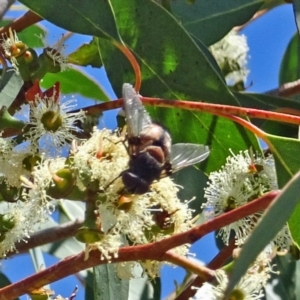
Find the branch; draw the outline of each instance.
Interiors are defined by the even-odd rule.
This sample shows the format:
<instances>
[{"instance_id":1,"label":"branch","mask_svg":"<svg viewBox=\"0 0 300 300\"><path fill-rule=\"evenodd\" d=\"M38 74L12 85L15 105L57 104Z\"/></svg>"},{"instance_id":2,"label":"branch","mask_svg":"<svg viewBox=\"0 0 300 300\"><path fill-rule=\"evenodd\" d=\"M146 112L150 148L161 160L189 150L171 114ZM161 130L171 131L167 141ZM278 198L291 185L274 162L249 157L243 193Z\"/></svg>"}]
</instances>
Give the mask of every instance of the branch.
<instances>
[{"instance_id":1,"label":"branch","mask_svg":"<svg viewBox=\"0 0 300 300\"><path fill-rule=\"evenodd\" d=\"M214 270L220 268L231 256L233 251L235 247L235 241L236 240L232 239L227 247L224 247L207 266L209 269L213 269ZM183 291L175 298L174 296L174 299L179 300L184 300L194 296L194 294L198 291L196 290L191 288L194 287L201 287L205 280L201 277L200 276L192 275ZM172 299L170 298L168 297L168 300Z\"/></svg>"},{"instance_id":2,"label":"branch","mask_svg":"<svg viewBox=\"0 0 300 300\"><path fill-rule=\"evenodd\" d=\"M289 97L290 96L295 95L300 93L300 79L297 80L292 82L286 83L282 85L278 88L271 90L265 93L265 94L273 96Z\"/></svg>"},{"instance_id":3,"label":"branch","mask_svg":"<svg viewBox=\"0 0 300 300\"><path fill-rule=\"evenodd\" d=\"M98 250L91 250L88 259L84 261L85 253L82 253L68 257L54 265L38 273L28 277L20 281L0 289L0 300L13 299L23 294L28 293L32 290L39 288L49 283L56 281L85 269L101 264L113 263L129 261L150 260L162 261L168 251L178 246L185 244L192 244L206 234L256 212L265 209L281 191L273 191L243 206L215 218L186 232L178 234L160 241L148 244L135 246L131 246L120 248L117 256L112 257L109 261L106 259L100 260L101 254ZM199 267L197 273L200 272ZM207 277L207 274L202 275Z\"/></svg>"},{"instance_id":4,"label":"branch","mask_svg":"<svg viewBox=\"0 0 300 300\"><path fill-rule=\"evenodd\" d=\"M44 19L42 18L30 10L27 12L22 16L16 19L11 23L0 29L0 35L7 33L9 28L17 32L19 32L28 27Z\"/></svg>"},{"instance_id":5,"label":"branch","mask_svg":"<svg viewBox=\"0 0 300 300\"><path fill-rule=\"evenodd\" d=\"M191 260L183 256L176 254L171 250L165 253L162 259L169 262L182 267L193 273L198 275L203 281L211 280L215 277L215 272L199 263L198 264L195 260Z\"/></svg>"},{"instance_id":6,"label":"branch","mask_svg":"<svg viewBox=\"0 0 300 300\"><path fill-rule=\"evenodd\" d=\"M66 239L66 238L73 237L76 230L82 226L83 221L79 220L75 220L74 222L70 222L63 224L59 226L49 228L40 231L34 234L26 241L21 241L15 244L16 251L7 253L6 257L9 257L17 253L23 253L28 251L29 249L51 243Z\"/></svg>"}]
</instances>

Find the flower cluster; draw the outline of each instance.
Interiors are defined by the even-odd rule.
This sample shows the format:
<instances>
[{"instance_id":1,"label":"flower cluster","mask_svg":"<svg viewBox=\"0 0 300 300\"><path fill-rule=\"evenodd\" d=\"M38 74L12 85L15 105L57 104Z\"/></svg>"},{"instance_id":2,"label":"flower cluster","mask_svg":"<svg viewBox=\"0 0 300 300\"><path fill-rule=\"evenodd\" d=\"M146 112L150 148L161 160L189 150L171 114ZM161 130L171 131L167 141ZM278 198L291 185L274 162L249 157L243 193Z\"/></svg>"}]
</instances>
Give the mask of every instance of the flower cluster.
<instances>
[{"instance_id":1,"label":"flower cluster","mask_svg":"<svg viewBox=\"0 0 300 300\"><path fill-rule=\"evenodd\" d=\"M0 45L4 51L5 56L10 62L17 75L19 75L26 81L33 81L37 79L42 79L46 73L55 73L66 70L68 66L67 63L67 59L62 53L64 47L62 38L57 44L55 48L50 47L46 47L43 52L39 56L33 48L29 48L26 44L19 40L17 34L9 27L9 35L3 33L0 41Z\"/></svg>"},{"instance_id":2,"label":"flower cluster","mask_svg":"<svg viewBox=\"0 0 300 300\"><path fill-rule=\"evenodd\" d=\"M231 292L229 298L231 299L235 299L256 300L261 299L264 295L263 288L267 283L267 282L270 277L270 273L276 273L271 266L271 262L273 254L270 250L272 248L267 247L257 258L250 267L242 278ZM225 294L229 281L229 276L223 269L218 269L215 276L216 284L205 282L201 288L194 288L198 290L193 299L196 300L219 300L224 299Z\"/></svg>"},{"instance_id":3,"label":"flower cluster","mask_svg":"<svg viewBox=\"0 0 300 300\"><path fill-rule=\"evenodd\" d=\"M210 47L211 52L215 58L225 77L227 81L227 83L233 85L240 82L245 82L250 71L247 68L248 53L249 49L245 35L239 35L236 30L232 30L221 40L215 44Z\"/></svg>"},{"instance_id":4,"label":"flower cluster","mask_svg":"<svg viewBox=\"0 0 300 300\"><path fill-rule=\"evenodd\" d=\"M120 175L128 167L128 154L122 142L122 138L107 130L95 130L91 138L81 145L77 146L73 156L73 166L79 174L78 179L82 183L78 185L84 189L86 177L98 181L99 194L99 198L97 202L97 212L100 217L101 229L105 235L103 239L91 246L96 247L102 252L102 258L110 259L112 254L117 255L118 248L123 244L122 236L126 236L133 245L142 244L157 241L176 233L184 231L191 227L191 213L186 204L180 202L177 196L178 189L171 179L165 178L153 184L150 192L140 195L128 195L124 190ZM176 249L178 253L185 255L187 251L187 247L183 246ZM152 276L157 276L157 271L151 272ZM149 268L153 269L153 264L148 264Z\"/></svg>"},{"instance_id":5,"label":"flower cluster","mask_svg":"<svg viewBox=\"0 0 300 300\"><path fill-rule=\"evenodd\" d=\"M212 212L216 216L241 206L261 196L267 192L278 189L275 166L274 160L272 156L265 157L250 155L247 150L236 155L232 154L232 156L228 157L226 163L220 171L212 172L209 177L208 187L205 190L205 197L208 201L202 207L206 210ZM225 244L228 244L231 232L235 233L236 245L243 245L245 241L252 231L263 212L248 216L220 229L218 235L221 236ZM279 249L288 249L291 244L291 239L287 225L276 236L273 242Z\"/></svg>"},{"instance_id":6,"label":"flower cluster","mask_svg":"<svg viewBox=\"0 0 300 300\"><path fill-rule=\"evenodd\" d=\"M59 157L55 158L43 157L29 173L23 172L18 173L22 176L22 190L16 203L12 203L13 209L9 210L5 216L9 216L13 223L12 227L1 243L0 251L3 255L14 248L14 242L27 237L33 232L33 226L38 223L44 222L54 209L56 204L56 199L62 198L86 201L89 195L93 194L94 210L91 217L96 220L93 232L97 231L99 239L89 243L89 249L98 248L101 252L101 258L110 260L112 256L117 256L121 246L129 243L135 245L158 241L174 234L188 230L192 225L192 214L186 203L181 203L177 196L178 188L169 177L153 183L149 192L141 195L127 194L120 176L128 167L129 158L123 137L111 131L95 129L91 137L80 144L73 143L69 157L65 158ZM157 276L160 264L152 261L144 261L142 265L151 277ZM188 245L177 247L174 251L182 255L187 255ZM12 145L3 143L3 150L12 149ZM84 234L90 229L85 227ZM119 269L120 274L125 273L120 271L121 265Z\"/></svg>"}]
</instances>

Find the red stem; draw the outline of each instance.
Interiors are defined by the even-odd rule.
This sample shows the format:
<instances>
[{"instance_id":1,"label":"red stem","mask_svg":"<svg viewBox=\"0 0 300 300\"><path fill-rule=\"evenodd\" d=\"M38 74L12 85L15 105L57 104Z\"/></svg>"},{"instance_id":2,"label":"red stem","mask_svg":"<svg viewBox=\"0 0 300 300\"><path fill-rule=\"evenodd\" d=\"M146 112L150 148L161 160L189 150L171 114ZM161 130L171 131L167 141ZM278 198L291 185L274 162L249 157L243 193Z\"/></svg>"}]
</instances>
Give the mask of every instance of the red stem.
<instances>
[{"instance_id":1,"label":"red stem","mask_svg":"<svg viewBox=\"0 0 300 300\"><path fill-rule=\"evenodd\" d=\"M174 108L197 111L210 113L228 118L229 115L235 115L247 117L251 118L271 120L273 121L282 122L298 125L300 125L300 118L299 116L282 113L268 111L256 109L225 105L200 102L189 101L183 100L166 100L158 98L141 97L143 104L151 106L159 107ZM84 109L88 115L93 115L108 110L119 108L123 106L123 99L117 99L117 100L99 104L92 106L88 107ZM298 111L294 111L295 113Z\"/></svg>"},{"instance_id":2,"label":"red stem","mask_svg":"<svg viewBox=\"0 0 300 300\"><path fill-rule=\"evenodd\" d=\"M0 35L7 33L9 28L12 28L13 31L19 32L28 27L44 19L33 12L29 10L28 12L27 12L22 16L16 19L11 23L0 29Z\"/></svg>"},{"instance_id":3,"label":"red stem","mask_svg":"<svg viewBox=\"0 0 300 300\"><path fill-rule=\"evenodd\" d=\"M136 79L135 86L134 86L137 93L140 89L141 85L141 72L140 67L135 57L132 53L127 47L120 43L116 41L114 41L113 44L126 56L130 63L134 71L135 75L135 81Z\"/></svg>"},{"instance_id":4,"label":"red stem","mask_svg":"<svg viewBox=\"0 0 300 300\"><path fill-rule=\"evenodd\" d=\"M211 269L215 270L219 268L228 260L236 246L234 241L236 240L232 239L229 244L229 245L223 248L207 266L210 270ZM186 286L184 290L174 299L179 300L184 300L189 299L194 296L197 291L197 290L191 288L192 286L197 287L201 287L204 282L203 278L199 276L192 275L192 277L190 281Z\"/></svg>"}]
</instances>

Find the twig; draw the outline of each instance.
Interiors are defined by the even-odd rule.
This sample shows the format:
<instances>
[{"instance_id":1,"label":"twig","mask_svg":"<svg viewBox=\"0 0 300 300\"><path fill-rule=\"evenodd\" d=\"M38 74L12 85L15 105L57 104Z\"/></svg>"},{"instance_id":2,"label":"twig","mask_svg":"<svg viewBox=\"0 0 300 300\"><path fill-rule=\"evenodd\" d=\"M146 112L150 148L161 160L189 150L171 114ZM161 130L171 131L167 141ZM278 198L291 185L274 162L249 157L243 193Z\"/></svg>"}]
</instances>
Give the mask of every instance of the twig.
<instances>
[{"instance_id":1,"label":"twig","mask_svg":"<svg viewBox=\"0 0 300 300\"><path fill-rule=\"evenodd\" d=\"M16 19L11 23L0 29L0 35L7 33L9 28L17 32L19 32L28 27L44 19L42 18L30 10L27 12L22 16Z\"/></svg>"},{"instance_id":2,"label":"twig","mask_svg":"<svg viewBox=\"0 0 300 300\"><path fill-rule=\"evenodd\" d=\"M76 221L63 224L59 226L49 228L40 231L34 234L26 241L21 241L15 244L16 251L10 252L5 256L7 257L11 256L17 253L23 253L28 251L29 249L46 244L59 241L70 237L74 236L74 232L81 226L83 222L77 219Z\"/></svg>"}]
</instances>

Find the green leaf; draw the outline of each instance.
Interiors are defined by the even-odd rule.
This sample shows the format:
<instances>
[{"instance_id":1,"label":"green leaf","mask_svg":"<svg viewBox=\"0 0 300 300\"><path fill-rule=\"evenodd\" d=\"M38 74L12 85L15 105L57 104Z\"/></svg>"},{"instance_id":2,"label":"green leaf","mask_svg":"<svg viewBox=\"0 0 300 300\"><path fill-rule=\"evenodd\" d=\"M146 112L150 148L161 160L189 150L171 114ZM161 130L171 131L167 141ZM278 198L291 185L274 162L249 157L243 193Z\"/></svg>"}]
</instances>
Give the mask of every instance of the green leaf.
<instances>
[{"instance_id":1,"label":"green leaf","mask_svg":"<svg viewBox=\"0 0 300 300\"><path fill-rule=\"evenodd\" d=\"M294 81L299 79L300 75L300 50L299 35L297 32L292 38L287 47L283 58L281 64L280 69L279 82L281 85L285 83Z\"/></svg>"},{"instance_id":2,"label":"green leaf","mask_svg":"<svg viewBox=\"0 0 300 300\"><path fill-rule=\"evenodd\" d=\"M8 285L12 284L12 283L9 279L5 274L1 272L0 275L0 288L4 287ZM14 300L19 300L19 298L15 298Z\"/></svg>"},{"instance_id":3,"label":"green leaf","mask_svg":"<svg viewBox=\"0 0 300 300\"><path fill-rule=\"evenodd\" d=\"M68 56L68 62L74 64L82 66L86 66L90 65L93 67L99 68L103 65L102 62L99 51L98 42L98 38L94 37L90 43L88 44L84 44Z\"/></svg>"},{"instance_id":4,"label":"green leaf","mask_svg":"<svg viewBox=\"0 0 300 300\"><path fill-rule=\"evenodd\" d=\"M184 29L165 9L151 1L145 1L141 7L139 0L130 1L125 8L121 0L113 0L113 4L120 33L124 41L138 58L142 73L142 85L140 93L144 96L152 97L159 97L167 99L183 99L233 105L240 105L226 85L224 80L220 75L212 61L210 53L197 45ZM228 149L231 148L235 151L252 147L259 149L258 141L252 134L233 122L206 114L196 113L173 109L165 109L151 108L149 110L155 121L161 122L170 130L174 142L191 142L209 145L212 150L211 157L217 156L218 160L209 159L204 162L206 172L218 169L224 162L229 153ZM133 82L134 76L132 69L124 55L109 42L100 38L99 45L102 59L109 78L117 95L121 97L121 87L123 82ZM153 26L148 26L150 21Z\"/></svg>"},{"instance_id":5,"label":"green leaf","mask_svg":"<svg viewBox=\"0 0 300 300\"><path fill-rule=\"evenodd\" d=\"M300 110L300 102L294 99L290 99L278 97L270 96L272 95L249 93L233 93L238 100L241 106L249 108L256 108L262 110L280 112L281 108L285 109L288 107L289 109ZM271 121L260 119L252 119L251 121L257 126L268 133L276 135L284 136L289 137L296 137L298 133L298 126L291 124L284 123L280 122Z\"/></svg>"},{"instance_id":6,"label":"green leaf","mask_svg":"<svg viewBox=\"0 0 300 300\"><path fill-rule=\"evenodd\" d=\"M129 280L121 279L117 276L116 269L115 270L116 264L108 264L104 265L100 265L93 268L94 274L94 300L102 300L123 299L128 299L129 284Z\"/></svg>"},{"instance_id":7,"label":"green leaf","mask_svg":"<svg viewBox=\"0 0 300 300\"><path fill-rule=\"evenodd\" d=\"M292 258L290 254L285 255L281 256L276 255L272 261L272 264L276 265L276 273L269 272L272 279L268 280L267 287L269 292L266 296L266 300L274 300L275 296L278 299L295 299L295 286L297 281L297 277L295 276L296 268L296 261Z\"/></svg>"},{"instance_id":8,"label":"green leaf","mask_svg":"<svg viewBox=\"0 0 300 300\"><path fill-rule=\"evenodd\" d=\"M25 125L23 122L11 116L8 111L6 107L7 106L2 106L2 108L0 110L0 129L2 130L10 128L10 129L14 129L21 130Z\"/></svg>"},{"instance_id":9,"label":"green leaf","mask_svg":"<svg viewBox=\"0 0 300 300\"><path fill-rule=\"evenodd\" d=\"M251 108L264 109L262 110L275 111L279 109L277 108L290 108L298 110L300 110L300 103L292 99L285 98L272 96L272 95L263 94L251 93L242 93L234 92L235 97L237 98L241 106Z\"/></svg>"},{"instance_id":10,"label":"green leaf","mask_svg":"<svg viewBox=\"0 0 300 300\"><path fill-rule=\"evenodd\" d=\"M9 71L8 69L2 78L1 76L0 87L0 107L7 106L5 107L9 108L13 101L14 101L20 90L23 85L23 81L21 77L15 73L15 71L11 69L9 69Z\"/></svg>"},{"instance_id":11,"label":"green leaf","mask_svg":"<svg viewBox=\"0 0 300 300\"><path fill-rule=\"evenodd\" d=\"M120 41L120 38L116 27L114 13L110 1L102 0L91 0L87 1L75 0L68 0L63 1L59 0L44 1L36 0L22 0L21 2L37 14L54 24L69 31L90 35L98 36L98 37Z\"/></svg>"},{"instance_id":12,"label":"green leaf","mask_svg":"<svg viewBox=\"0 0 300 300\"><path fill-rule=\"evenodd\" d=\"M295 174L300 170L300 158L299 154L300 140L296 139L285 138L271 135L267 135L270 142L269 147L274 156L278 181L279 188L282 188L291 178Z\"/></svg>"},{"instance_id":13,"label":"green leaf","mask_svg":"<svg viewBox=\"0 0 300 300\"><path fill-rule=\"evenodd\" d=\"M255 259L256 257L283 227L293 212L300 199L300 172L298 172L283 189L281 194L275 199L273 203L265 213L251 235L246 241L238 258L235 263L228 287L228 291L231 291L245 273L250 265Z\"/></svg>"},{"instance_id":14,"label":"green leaf","mask_svg":"<svg viewBox=\"0 0 300 300\"><path fill-rule=\"evenodd\" d=\"M104 101L108 101L109 97L98 83L85 72L74 68L70 68L65 71L53 74L48 72L41 82L41 86L45 88L51 87L58 81L60 82L61 92L64 94L80 94L85 97L97 100Z\"/></svg>"},{"instance_id":15,"label":"green leaf","mask_svg":"<svg viewBox=\"0 0 300 300\"><path fill-rule=\"evenodd\" d=\"M227 87L224 80L211 64L209 59L207 58L208 52L203 53L197 45L175 18L154 1L144 1L142 6L138 0L134 0L127 2L125 8L123 0L111 0L115 13L117 25L121 36L124 41L134 53L139 61L142 73L143 82L141 93L150 96L159 96L168 99L197 99L210 102L237 105L238 103ZM107 49L103 49L100 42L100 48L103 61L106 69L110 67L110 63L113 59L113 53L108 53ZM111 79L113 87L118 87L116 91L119 96L121 87L114 84L114 77L123 79L124 75L123 62L120 60L118 70ZM223 97L216 97L218 94Z\"/></svg>"},{"instance_id":16,"label":"green leaf","mask_svg":"<svg viewBox=\"0 0 300 300\"><path fill-rule=\"evenodd\" d=\"M144 286L143 292L139 299L143 300L156 299L161 299L161 279L160 277L156 277L150 281L148 280L145 281Z\"/></svg>"},{"instance_id":17,"label":"green leaf","mask_svg":"<svg viewBox=\"0 0 300 300\"><path fill-rule=\"evenodd\" d=\"M199 170L194 167L189 167L181 170L173 175L174 180L177 185L184 187L179 189L178 195L179 199L183 202L191 199L195 197L195 199L189 203L189 208L193 209L193 215L197 215L202 211L201 204L206 201L204 198L204 188L207 184L207 176L203 172Z\"/></svg>"},{"instance_id":18,"label":"green leaf","mask_svg":"<svg viewBox=\"0 0 300 300\"><path fill-rule=\"evenodd\" d=\"M300 221L300 205L298 204L294 210L294 211L291 217L288 222L289 228L292 235L294 241L298 246L299 248L300 244L300 231L299 233L300 224L299 219Z\"/></svg>"},{"instance_id":19,"label":"green leaf","mask_svg":"<svg viewBox=\"0 0 300 300\"><path fill-rule=\"evenodd\" d=\"M296 1L292 1L294 16L295 14L295 19L297 27L298 33L299 35L300 33L299 29L300 27L300 1L298 0L294 0Z\"/></svg>"},{"instance_id":20,"label":"green leaf","mask_svg":"<svg viewBox=\"0 0 300 300\"><path fill-rule=\"evenodd\" d=\"M232 28L246 23L262 5L265 1L257 0L250 1L248 0L229 0L225 1L221 0L215 0L211 1L203 0L197 0L192 3L185 1L170 1L171 5L171 11L178 20L190 34L200 39L205 44L208 46L217 42L229 32Z\"/></svg>"},{"instance_id":21,"label":"green leaf","mask_svg":"<svg viewBox=\"0 0 300 300\"><path fill-rule=\"evenodd\" d=\"M3 287L11 284L12 282L7 278L9 277L5 277L7 276L1 272L0 275L0 287Z\"/></svg>"},{"instance_id":22,"label":"green leaf","mask_svg":"<svg viewBox=\"0 0 300 300\"><path fill-rule=\"evenodd\" d=\"M85 281L85 300L95 299L94 296L93 284L94 280L94 273L89 270L88 269L87 274Z\"/></svg>"},{"instance_id":23,"label":"green leaf","mask_svg":"<svg viewBox=\"0 0 300 300\"><path fill-rule=\"evenodd\" d=\"M46 29L39 25L32 25L28 27L27 27L20 32L17 33L18 39L28 46L28 47L35 48L40 48L44 46L44 41L46 33ZM1 27L6 25L14 21L13 19L11 19L1 20L0 25Z\"/></svg>"}]
</instances>

